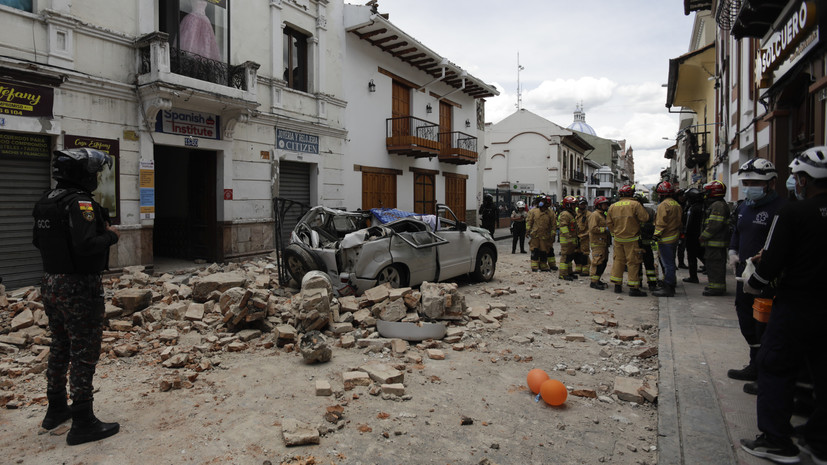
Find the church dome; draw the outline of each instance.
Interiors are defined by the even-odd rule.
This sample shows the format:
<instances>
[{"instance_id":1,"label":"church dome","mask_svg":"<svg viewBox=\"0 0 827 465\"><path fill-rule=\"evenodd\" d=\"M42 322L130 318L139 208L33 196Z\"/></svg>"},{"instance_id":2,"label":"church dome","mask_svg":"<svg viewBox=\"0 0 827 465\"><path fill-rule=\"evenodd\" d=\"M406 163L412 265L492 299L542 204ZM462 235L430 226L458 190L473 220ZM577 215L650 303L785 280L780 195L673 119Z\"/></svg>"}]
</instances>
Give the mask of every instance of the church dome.
<instances>
[{"instance_id":1,"label":"church dome","mask_svg":"<svg viewBox=\"0 0 827 465\"><path fill-rule=\"evenodd\" d=\"M585 118L585 113L583 110L582 104L578 104L574 113L574 122L567 127L568 129L588 134L596 137L596 133L590 125L586 123Z\"/></svg>"}]
</instances>

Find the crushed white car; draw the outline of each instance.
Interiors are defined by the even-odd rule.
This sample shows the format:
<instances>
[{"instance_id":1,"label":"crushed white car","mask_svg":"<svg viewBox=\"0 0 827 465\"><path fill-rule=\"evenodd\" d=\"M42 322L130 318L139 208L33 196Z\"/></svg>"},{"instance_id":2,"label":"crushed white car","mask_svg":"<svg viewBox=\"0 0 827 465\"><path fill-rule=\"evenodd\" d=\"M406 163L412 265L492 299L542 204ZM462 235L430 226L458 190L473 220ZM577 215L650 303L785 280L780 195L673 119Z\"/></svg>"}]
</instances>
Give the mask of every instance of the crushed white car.
<instances>
[{"instance_id":1,"label":"crushed white car","mask_svg":"<svg viewBox=\"0 0 827 465\"><path fill-rule=\"evenodd\" d=\"M291 243L284 249L284 262L291 277L300 283L306 273L313 270L323 271L330 277L334 289L341 295L359 294L382 283L388 283L393 287L417 286L425 281L436 282L467 274L480 281L492 280L496 269L497 249L489 231L460 222L447 206L438 203L433 229L427 222L412 217L404 218L382 224L368 212L349 212L319 206L311 208L299 221L291 235Z\"/></svg>"}]
</instances>

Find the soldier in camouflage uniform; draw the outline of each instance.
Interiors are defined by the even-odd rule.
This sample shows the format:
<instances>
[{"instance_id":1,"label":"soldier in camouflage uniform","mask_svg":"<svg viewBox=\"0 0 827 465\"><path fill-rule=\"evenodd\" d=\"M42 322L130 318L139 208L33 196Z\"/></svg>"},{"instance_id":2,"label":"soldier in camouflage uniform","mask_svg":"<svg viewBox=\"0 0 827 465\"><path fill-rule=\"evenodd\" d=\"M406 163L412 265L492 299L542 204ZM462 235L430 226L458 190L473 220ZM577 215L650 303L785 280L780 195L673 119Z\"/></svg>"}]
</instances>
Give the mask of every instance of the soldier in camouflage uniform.
<instances>
[{"instance_id":1,"label":"soldier in camouflage uniform","mask_svg":"<svg viewBox=\"0 0 827 465\"><path fill-rule=\"evenodd\" d=\"M104 311L104 303L101 273L107 266L110 245L117 243L120 234L108 223L108 212L93 199L91 193L97 186L99 173L105 165L112 166L112 159L101 151L85 148L56 151L53 160L53 176L57 181L57 187L46 192L34 207L33 243L40 251L45 273L41 289L43 305L49 320L52 337L47 373L47 395L49 406L41 427L51 430L69 419L73 420L71 429L67 435L67 444L72 445L99 440L116 434L120 426L116 423L103 423L94 416L92 407L93 393L92 381L101 346ZM67 371L69 375L70 393L73 403L68 407L66 391Z\"/></svg>"}]
</instances>

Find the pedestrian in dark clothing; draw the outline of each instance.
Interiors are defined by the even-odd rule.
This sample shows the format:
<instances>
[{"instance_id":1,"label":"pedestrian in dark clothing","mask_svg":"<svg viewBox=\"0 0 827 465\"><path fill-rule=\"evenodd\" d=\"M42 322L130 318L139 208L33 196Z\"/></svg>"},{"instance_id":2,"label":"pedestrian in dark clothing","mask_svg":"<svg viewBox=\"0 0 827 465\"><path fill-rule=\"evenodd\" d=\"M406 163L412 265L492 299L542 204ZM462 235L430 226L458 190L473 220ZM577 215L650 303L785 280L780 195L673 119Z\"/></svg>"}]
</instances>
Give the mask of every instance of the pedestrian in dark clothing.
<instances>
[{"instance_id":1,"label":"pedestrian in dark clothing","mask_svg":"<svg viewBox=\"0 0 827 465\"><path fill-rule=\"evenodd\" d=\"M479 209L479 212L481 220L481 224L483 228L488 230L493 237L496 228L496 224L498 217L498 211L496 206L493 201L493 196L490 194L484 194L483 202Z\"/></svg>"},{"instance_id":2,"label":"pedestrian in dark clothing","mask_svg":"<svg viewBox=\"0 0 827 465\"><path fill-rule=\"evenodd\" d=\"M101 151L84 148L55 151L53 162L53 176L57 182L56 188L46 192L34 207L33 243L40 251L45 273L41 289L42 301L47 315L52 336L47 372L47 397L49 405L41 427L51 430L70 418L73 424L67 435L67 444L72 445L99 440L116 434L119 429L118 423L103 423L93 413L93 390L92 381L100 351L104 316L104 303L101 273L108 265L109 247L118 242L119 234L108 222L108 212L93 199L91 192L97 188L98 174L106 166L112 167L112 159ZM67 371L70 375L69 381L72 406L68 407L66 389Z\"/></svg>"},{"instance_id":3,"label":"pedestrian in dark clothing","mask_svg":"<svg viewBox=\"0 0 827 465\"><path fill-rule=\"evenodd\" d=\"M760 434L753 440L741 439L741 447L750 454L782 463L798 463L799 449L792 440L794 430L790 422L793 412L795 381L800 367L806 362L812 376L816 407L800 431L799 446L811 455L816 464L827 464L827 347L823 335L827 320L823 299L824 278L827 274L827 248L824 243L827 232L827 146L808 149L792 161L790 168L796 182L796 196L800 201L787 203L773 220L768 238L758 258L757 269L744 284L744 292L757 295L772 282L776 282L776 295L757 357L758 371L757 417Z\"/></svg>"},{"instance_id":4,"label":"pedestrian in dark clothing","mask_svg":"<svg viewBox=\"0 0 827 465\"><path fill-rule=\"evenodd\" d=\"M686 250L686 243L685 236L683 233L683 229L685 229L686 219L686 210L687 202L684 189L679 189L676 194L676 198L682 210L682 231L679 237L677 245L677 262L678 260L677 268L684 269L688 268L685 262Z\"/></svg>"},{"instance_id":5,"label":"pedestrian in dark clothing","mask_svg":"<svg viewBox=\"0 0 827 465\"><path fill-rule=\"evenodd\" d=\"M698 259L703 263L704 249L700 243L699 237L702 230L704 216L703 205L703 194L698 188L692 188L686 191L687 205L685 213L685 225L684 232L687 255L687 261L689 277L683 278L683 282L692 283L699 283L698 274Z\"/></svg>"},{"instance_id":6,"label":"pedestrian in dark clothing","mask_svg":"<svg viewBox=\"0 0 827 465\"><path fill-rule=\"evenodd\" d=\"M519 241L520 253L526 253L525 246L526 224L528 213L526 210L524 201L517 201L514 210L511 212L512 254L516 253L517 245Z\"/></svg>"}]
</instances>

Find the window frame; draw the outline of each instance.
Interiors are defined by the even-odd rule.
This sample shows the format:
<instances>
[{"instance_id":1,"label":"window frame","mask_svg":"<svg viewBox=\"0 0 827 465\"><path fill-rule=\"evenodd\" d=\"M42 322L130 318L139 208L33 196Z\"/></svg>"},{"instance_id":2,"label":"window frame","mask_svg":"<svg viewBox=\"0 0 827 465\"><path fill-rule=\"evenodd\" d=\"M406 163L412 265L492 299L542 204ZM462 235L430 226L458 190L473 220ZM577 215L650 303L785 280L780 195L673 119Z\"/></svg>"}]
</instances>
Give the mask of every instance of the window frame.
<instances>
[{"instance_id":1,"label":"window frame","mask_svg":"<svg viewBox=\"0 0 827 465\"><path fill-rule=\"evenodd\" d=\"M302 92L309 92L309 84L308 80L309 72L308 68L309 56L308 44L311 36L295 28L286 25L283 29L283 42L282 65L284 69L283 80L287 83L287 87ZM288 73L288 69L298 69L298 77L293 72ZM297 67L292 67L296 58L298 60ZM294 59L294 50L299 56ZM298 45L294 49L294 43Z\"/></svg>"}]
</instances>

